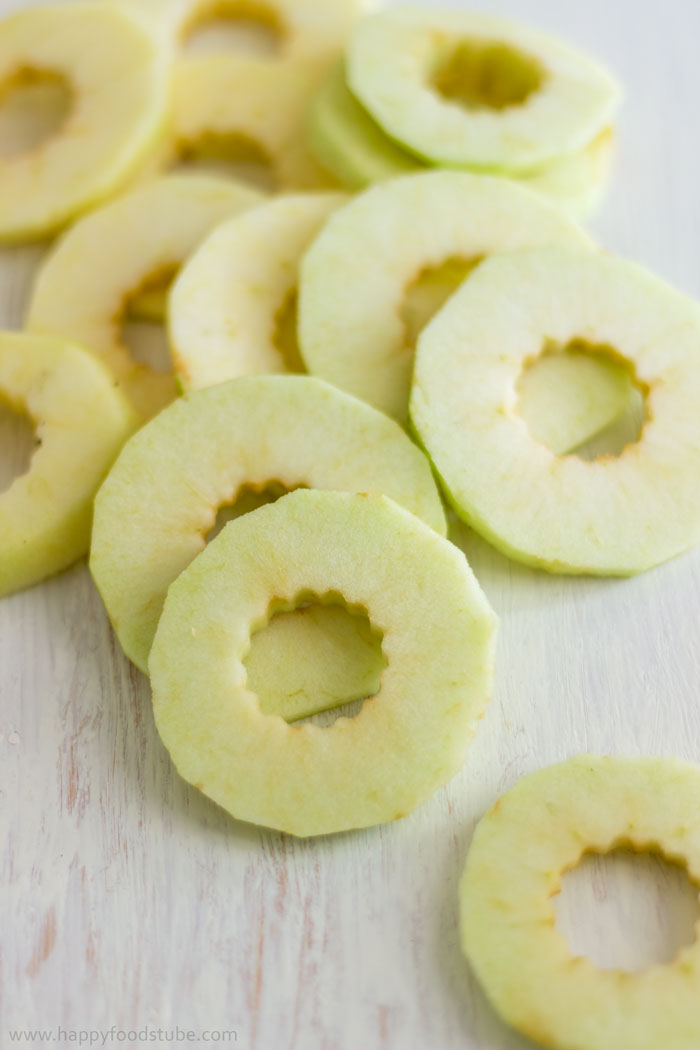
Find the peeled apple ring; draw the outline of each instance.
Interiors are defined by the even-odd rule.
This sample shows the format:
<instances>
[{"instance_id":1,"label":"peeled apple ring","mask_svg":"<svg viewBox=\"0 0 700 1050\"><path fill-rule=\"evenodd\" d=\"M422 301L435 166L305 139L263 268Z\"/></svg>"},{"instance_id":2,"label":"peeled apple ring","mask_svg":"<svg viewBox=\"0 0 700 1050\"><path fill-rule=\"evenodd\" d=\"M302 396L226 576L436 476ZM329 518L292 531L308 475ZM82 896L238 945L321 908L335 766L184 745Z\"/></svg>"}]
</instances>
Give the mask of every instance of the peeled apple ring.
<instances>
[{"instance_id":1,"label":"peeled apple ring","mask_svg":"<svg viewBox=\"0 0 700 1050\"><path fill-rule=\"evenodd\" d=\"M408 289L428 270L454 260L465 264L465 271L486 255L526 246L563 241L582 247L592 243L585 233L554 206L508 179L437 170L403 177L375 185L334 213L302 261L299 295L299 345L307 370L363 399L401 422L406 422L414 356L401 311Z\"/></svg>"},{"instance_id":2,"label":"peeled apple ring","mask_svg":"<svg viewBox=\"0 0 700 1050\"><path fill-rule=\"evenodd\" d=\"M425 330L418 343L411 406L411 420L458 515L508 556L551 572L624 576L644 571L687 550L700 540L700 415L700 307L636 264L599 253L582 252L558 245L514 252L485 260ZM576 456L559 456L533 437L518 410L518 383L531 364L573 346L624 365L646 397L646 419L639 437L619 454L586 462Z\"/></svg>"},{"instance_id":3,"label":"peeled apple ring","mask_svg":"<svg viewBox=\"0 0 700 1050\"><path fill-rule=\"evenodd\" d=\"M433 163L511 173L535 171L557 159L582 150L610 125L620 104L621 92L616 80L594 60L566 44L509 20L459 11L398 6L359 22L351 38L347 53L347 74L350 89L388 136L413 153Z\"/></svg>"},{"instance_id":4,"label":"peeled apple ring","mask_svg":"<svg viewBox=\"0 0 700 1050\"><path fill-rule=\"evenodd\" d=\"M685 863L691 881L700 884L700 823L698 819L700 767L671 758L605 758L581 756L522 778L477 825L460 887L461 945L494 1008L508 1024L543 1046L560 1050L695 1050L700 1044L698 986L700 979L700 940L682 951L674 962L637 973L598 969L587 957L573 957L556 927L552 898L560 891L562 876L576 867L585 853L606 854L623 846L642 853L658 849L669 861Z\"/></svg>"},{"instance_id":5,"label":"peeled apple ring","mask_svg":"<svg viewBox=\"0 0 700 1050\"><path fill-rule=\"evenodd\" d=\"M171 140L167 147L165 162L201 157L213 160L268 163L276 190L311 190L329 188L334 180L318 163L307 145L305 132L307 111L327 69L327 60L305 59L279 63L251 58L233 59L227 55L182 58L176 63L173 78L173 107Z\"/></svg>"},{"instance_id":6,"label":"peeled apple ring","mask_svg":"<svg viewBox=\"0 0 700 1050\"><path fill-rule=\"evenodd\" d=\"M169 302L169 333L174 369L184 390L199 389L247 374L299 372L304 370L298 354L294 308L300 260L331 213L347 199L338 194L308 194L277 197L227 222L216 228L184 267L172 289Z\"/></svg>"},{"instance_id":7,"label":"peeled apple ring","mask_svg":"<svg viewBox=\"0 0 700 1050\"><path fill-rule=\"evenodd\" d=\"M478 718L484 713L492 683L496 620L462 553L387 497L301 490L231 523L170 588L150 658L155 724L181 775L235 817L300 836L323 835L398 819L415 809L459 770ZM326 730L312 724L292 727L279 717L262 714L256 696L247 689L243 661L252 633L279 607L293 607L304 594L341 598L349 605L366 609L371 622L383 631L383 650L388 663L378 695L365 703L357 717L339 719Z\"/></svg>"},{"instance_id":8,"label":"peeled apple ring","mask_svg":"<svg viewBox=\"0 0 700 1050\"><path fill-rule=\"evenodd\" d=\"M0 494L0 529L3 538L0 550L0 596L28 587L67 567L87 552L90 540L93 498L97 489L137 421L125 401L114 388L111 378L104 368L83 350L65 343L16 333L1 333L0 338L0 399L17 411L26 413L35 426L37 444L28 470Z\"/></svg>"},{"instance_id":9,"label":"peeled apple ring","mask_svg":"<svg viewBox=\"0 0 700 1050\"><path fill-rule=\"evenodd\" d=\"M279 53L269 61L302 58L337 51L344 47L349 31L358 16L368 5L362 0L129 0L138 5L140 10L165 22L177 40L185 38L197 25L211 18L229 18L255 21L270 28L279 39ZM227 56L229 61L236 61L238 56Z\"/></svg>"},{"instance_id":10,"label":"peeled apple ring","mask_svg":"<svg viewBox=\"0 0 700 1050\"><path fill-rule=\"evenodd\" d=\"M129 441L97 497L90 568L126 654L144 671L167 590L175 579L204 548L220 507L231 506L245 489L261 492L273 482L284 490L305 487L388 494L445 536L447 528L442 505L427 459L396 424L373 409L318 380L304 376L248 376L192 393L173 404ZM314 653L310 652L298 660L313 663Z\"/></svg>"},{"instance_id":11,"label":"peeled apple ring","mask_svg":"<svg viewBox=\"0 0 700 1050\"><path fill-rule=\"evenodd\" d=\"M39 271L28 313L27 326L31 332L69 339L86 347L106 364L142 418L150 418L177 395L173 375L159 373L145 365L137 364L122 340L120 326L130 298L157 277L171 277L207 235L221 221L260 202L263 196L251 188L227 179L198 175L167 175L116 200L82 219L64 235Z\"/></svg>"},{"instance_id":12,"label":"peeled apple ring","mask_svg":"<svg viewBox=\"0 0 700 1050\"><path fill-rule=\"evenodd\" d=\"M327 75L313 100L308 119L308 131L312 148L320 161L344 186L357 190L376 182L427 169L426 164L390 140L347 88L344 63L339 61ZM612 128L607 128L583 149L554 161L538 171L518 176L510 175L558 205L571 217L581 221L590 217L600 201L609 179L614 151L615 137Z\"/></svg>"},{"instance_id":13,"label":"peeled apple ring","mask_svg":"<svg viewBox=\"0 0 700 1050\"><path fill-rule=\"evenodd\" d=\"M107 2L44 6L19 12L0 21L0 93L35 77L61 78L70 91L70 110L62 126L46 142L29 151L0 159L0 240L11 241L44 236L65 225L72 217L116 193L134 175L165 124L169 93L167 54L144 25L127 11Z\"/></svg>"}]
</instances>

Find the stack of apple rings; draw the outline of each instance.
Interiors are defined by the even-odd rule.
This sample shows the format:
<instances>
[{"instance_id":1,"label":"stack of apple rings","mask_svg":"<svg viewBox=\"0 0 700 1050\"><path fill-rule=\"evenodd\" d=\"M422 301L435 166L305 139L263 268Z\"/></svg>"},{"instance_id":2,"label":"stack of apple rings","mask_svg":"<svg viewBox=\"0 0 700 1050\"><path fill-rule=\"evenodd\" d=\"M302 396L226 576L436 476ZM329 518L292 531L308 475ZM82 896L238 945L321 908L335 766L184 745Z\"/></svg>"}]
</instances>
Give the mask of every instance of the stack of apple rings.
<instances>
[{"instance_id":1,"label":"stack of apple rings","mask_svg":"<svg viewBox=\"0 0 700 1050\"><path fill-rule=\"evenodd\" d=\"M520 25L465 13L397 7L357 22L362 0L95 0L33 9L0 21L0 89L6 92L57 78L69 89L68 115L46 144L0 160L0 241L14 243L62 233L38 272L22 333L0 333L0 398L34 425L38 444L28 470L0 495L0 595L36 584L90 552L90 569L125 655L151 679L157 728L180 774L236 818L300 836L323 835L400 819L458 773L493 690L497 620L459 545L459 527L468 525L512 559L551 573L628 576L656 567L700 542L700 307L638 266L602 253L575 220L591 211L606 184L620 90L613 77L584 54ZM460 890L463 947L495 1007L511 1024L548 1046L595 1050L632 1046L694 1050L700 1043L697 949L649 979L614 980L570 957L551 928L550 896L583 849L610 850L622 836L640 850L654 842L700 875L695 806L700 770L671 760L583 758L524 779L479 825ZM278 44L269 58L187 54L181 48L194 26L222 13L261 20ZM166 171L177 159L205 153L239 156L268 160L278 194L222 174ZM135 361L120 330L126 316L166 322L171 367L164 375ZM678 1039L659 1021L659 996L681 1020Z\"/></svg>"},{"instance_id":2,"label":"stack of apple rings","mask_svg":"<svg viewBox=\"0 0 700 1050\"><path fill-rule=\"evenodd\" d=\"M365 19L352 35L344 58L329 74L315 100L310 121L310 133L318 158L348 187L357 189L377 181L424 168L441 166L501 174L521 181L552 199L576 218L584 219L595 209L609 177L614 139L612 125L620 103L620 88L606 70L572 48L531 29L494 17L418 8L398 8Z\"/></svg>"}]
</instances>

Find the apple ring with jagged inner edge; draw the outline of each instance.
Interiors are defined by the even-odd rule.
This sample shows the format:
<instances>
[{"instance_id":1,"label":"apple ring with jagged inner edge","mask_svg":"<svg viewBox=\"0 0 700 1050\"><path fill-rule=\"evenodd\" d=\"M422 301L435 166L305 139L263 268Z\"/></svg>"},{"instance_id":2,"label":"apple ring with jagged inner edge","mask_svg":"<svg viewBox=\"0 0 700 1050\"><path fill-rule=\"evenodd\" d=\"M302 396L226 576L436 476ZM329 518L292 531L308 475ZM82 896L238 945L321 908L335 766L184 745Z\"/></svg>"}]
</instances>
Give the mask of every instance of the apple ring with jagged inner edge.
<instances>
[{"instance_id":1,"label":"apple ring with jagged inner edge","mask_svg":"<svg viewBox=\"0 0 700 1050\"><path fill-rule=\"evenodd\" d=\"M85 346L106 364L142 418L150 418L177 395L173 374L163 374L135 362L121 336L120 325L131 298L157 277L170 278L216 225L237 213L260 203L265 198L252 188L230 180L201 175L169 175L156 180L116 200L82 219L60 240L39 271L29 309L26 327L34 333L65 338Z\"/></svg>"},{"instance_id":2,"label":"apple ring with jagged inner edge","mask_svg":"<svg viewBox=\"0 0 700 1050\"><path fill-rule=\"evenodd\" d=\"M506 1022L539 1044L560 1050L695 1050L700 1044L698 989L700 978L700 940L682 951L674 962L635 973L598 969L588 958L572 956L562 935L556 929L552 899L560 890L563 875L576 867L585 853L606 854L623 846L640 853L658 851L671 862L685 864L691 881L700 885L700 767L670 757L607 758L580 756L522 778L477 825L459 890L462 948L494 1008Z\"/></svg>"},{"instance_id":3,"label":"apple ring with jagged inner edge","mask_svg":"<svg viewBox=\"0 0 700 1050\"><path fill-rule=\"evenodd\" d=\"M346 82L344 62L338 62L328 74L314 98L309 114L308 131L312 148L319 161L345 186L357 191L379 181L430 169L428 165L389 139L349 90ZM613 129L608 127L583 149L552 162L539 171L525 175L509 175L555 203L574 219L581 221L589 218L598 206L609 181L614 152L615 136Z\"/></svg>"},{"instance_id":4,"label":"apple ring with jagged inner edge","mask_svg":"<svg viewBox=\"0 0 700 1050\"><path fill-rule=\"evenodd\" d=\"M525 26L499 18L456 11L397 7L363 20L355 29L347 50L348 87L391 139L430 163L512 173L535 171L558 159L584 149L612 123L621 102L621 90L615 79L600 65L572 47Z\"/></svg>"},{"instance_id":5,"label":"apple ring with jagged inner edge","mask_svg":"<svg viewBox=\"0 0 700 1050\"><path fill-rule=\"evenodd\" d=\"M333 214L303 259L299 289L299 347L308 371L367 401L404 424L407 420L415 341L413 329L419 332L463 281L482 256L532 245L563 242L584 248L593 244L581 228L541 197L506 178L434 170L376 184ZM533 371L532 386L542 391L554 380L549 411L535 413L532 420L541 441L564 452L588 440L621 414L630 396L628 377L602 363L568 354L547 360L539 377ZM405 303L416 305L409 314Z\"/></svg>"},{"instance_id":6,"label":"apple ring with jagged inner edge","mask_svg":"<svg viewBox=\"0 0 700 1050\"><path fill-rule=\"evenodd\" d=\"M451 504L461 518L509 557L551 572L602 575L634 575L684 552L700 540L700 340L700 307L634 263L601 254L549 246L492 257L479 266L419 339L411 403L412 424L431 458ZM629 371L646 401L642 432L616 456L607 455L588 462L576 456L558 456L533 437L519 412L518 385L524 372L540 357L569 347L608 358Z\"/></svg>"},{"instance_id":7,"label":"apple ring with jagged inner edge","mask_svg":"<svg viewBox=\"0 0 700 1050\"><path fill-rule=\"evenodd\" d=\"M441 500L426 457L397 425L377 411L321 381L305 376L248 376L192 393L172 404L127 444L96 499L90 568L126 655L144 671L168 587L204 548L222 506L238 508L239 495L247 491L262 493L273 483L278 492L304 487L387 494L444 536L448 530ZM308 697L291 695L284 710L287 717L303 717ZM313 666L316 657L312 647L298 640L298 663ZM336 645L339 661L344 656L343 638ZM272 668L283 680L286 669ZM339 702L362 698L344 695Z\"/></svg>"},{"instance_id":8,"label":"apple ring with jagged inner edge","mask_svg":"<svg viewBox=\"0 0 700 1050\"><path fill-rule=\"evenodd\" d=\"M185 391L199 389L247 374L304 372L296 340L296 293L300 260L331 213L348 199L338 194L287 195L270 201L221 225L212 233L184 267L172 289L169 304L169 331L171 352L176 375Z\"/></svg>"},{"instance_id":9,"label":"apple ring with jagged inner edge","mask_svg":"<svg viewBox=\"0 0 700 1050\"><path fill-rule=\"evenodd\" d=\"M166 51L144 25L116 4L68 3L56 6L43 6L14 14L0 21L0 93L40 77L58 78L67 88L70 109L56 132L33 149L0 159L0 241L16 241L44 236L67 224L75 215L101 202L122 188L135 173L164 127L169 99L169 74Z\"/></svg>"},{"instance_id":10,"label":"apple ring with jagged inner edge","mask_svg":"<svg viewBox=\"0 0 700 1050\"><path fill-rule=\"evenodd\" d=\"M171 586L150 657L155 724L181 775L237 818L306 838L398 820L412 811L457 773L492 689L496 620L465 558L453 545L387 497L299 490L230 524ZM382 633L386 666L378 695L366 702L356 718L341 718L326 730L313 724L291 727L280 717L262 714L255 694L247 689L243 660L252 634L279 607L293 608L308 593L344 600L351 607L365 608L371 621Z\"/></svg>"},{"instance_id":11,"label":"apple ring with jagged inner edge","mask_svg":"<svg viewBox=\"0 0 700 1050\"><path fill-rule=\"evenodd\" d=\"M87 553L90 540L93 499L97 489L123 445L138 423L126 400L114 388L111 376L90 354L70 344L17 333L0 333L0 399L17 412L25 413L35 428L36 446L28 469L0 494L0 528L3 537L0 552L0 596L26 588L62 570Z\"/></svg>"}]
</instances>

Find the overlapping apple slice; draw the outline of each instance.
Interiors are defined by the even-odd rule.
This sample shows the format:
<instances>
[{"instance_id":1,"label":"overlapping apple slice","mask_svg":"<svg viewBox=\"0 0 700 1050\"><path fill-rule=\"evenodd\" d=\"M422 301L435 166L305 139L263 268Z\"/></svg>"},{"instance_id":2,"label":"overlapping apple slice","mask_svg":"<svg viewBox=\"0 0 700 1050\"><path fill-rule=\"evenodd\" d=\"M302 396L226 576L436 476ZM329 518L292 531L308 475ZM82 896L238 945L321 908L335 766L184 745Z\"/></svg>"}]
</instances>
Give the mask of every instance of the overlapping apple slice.
<instances>
[{"instance_id":1,"label":"overlapping apple slice","mask_svg":"<svg viewBox=\"0 0 700 1050\"><path fill-rule=\"evenodd\" d=\"M236 505L242 492L262 493L272 484L277 494L301 487L382 493L398 501L444 536L446 523L440 498L427 460L398 425L369 406L314 378L298 376L248 376L192 393L168 408L130 440L97 497L90 567L125 652L144 671L167 589L205 546L221 508ZM264 693L282 698L277 712L291 718L366 696L367 682L376 682L381 656L358 622L346 640L347 620L320 613L275 620L269 630L279 635L279 659L269 661L265 672L256 654L256 681L266 683ZM297 673L289 687L283 652L296 652ZM319 679L328 683L322 696L314 691ZM327 637L318 639L319 616ZM325 660L335 665L329 672Z\"/></svg>"},{"instance_id":2,"label":"overlapping apple slice","mask_svg":"<svg viewBox=\"0 0 700 1050\"><path fill-rule=\"evenodd\" d=\"M387 497L335 492L299 491L230 524L171 586L151 653L150 668L157 728L181 775L237 818L301 836L323 835L400 819L422 803L458 771L492 688L496 620L463 555L453 545ZM378 697L367 700L357 717L339 719L328 729L313 725L289 726L282 718L262 713L254 693L247 688L244 659L252 634L278 608L293 608L311 594L366 609L371 622L382 631L387 664Z\"/></svg>"},{"instance_id":3,"label":"overlapping apple slice","mask_svg":"<svg viewBox=\"0 0 700 1050\"><path fill-rule=\"evenodd\" d=\"M166 121L169 92L168 51L137 17L115 3L70 3L22 10L0 21L0 92L8 91L44 77L56 79L68 90L67 114L57 131L34 148L3 159L0 165L0 240L9 242L45 236L56 231L80 213L101 202L125 186L161 134Z\"/></svg>"}]
</instances>

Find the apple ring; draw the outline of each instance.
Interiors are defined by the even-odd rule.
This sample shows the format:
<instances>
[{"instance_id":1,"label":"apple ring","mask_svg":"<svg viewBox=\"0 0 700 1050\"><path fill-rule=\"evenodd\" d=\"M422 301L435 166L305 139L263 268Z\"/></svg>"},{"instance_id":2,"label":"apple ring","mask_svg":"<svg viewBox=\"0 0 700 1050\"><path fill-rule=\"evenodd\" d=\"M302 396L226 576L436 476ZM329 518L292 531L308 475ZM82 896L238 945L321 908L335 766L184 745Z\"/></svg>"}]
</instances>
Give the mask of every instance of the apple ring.
<instances>
[{"instance_id":1,"label":"apple ring","mask_svg":"<svg viewBox=\"0 0 700 1050\"><path fill-rule=\"evenodd\" d=\"M170 175L156 180L86 216L65 235L40 269L28 313L27 326L34 333L66 338L87 347L108 366L142 418L149 418L177 395L173 374L162 374L135 362L121 338L120 323L131 297L158 275L172 275L203 239L218 223L264 199L253 189L226 179L194 175Z\"/></svg>"},{"instance_id":2,"label":"apple ring","mask_svg":"<svg viewBox=\"0 0 700 1050\"><path fill-rule=\"evenodd\" d=\"M156 726L181 775L237 818L304 837L327 834L397 820L415 809L459 770L476 724L487 704L492 684L496 620L464 557L445 539L386 497L300 490L229 525L170 587L150 659ZM292 728L279 717L262 715L255 695L247 689L243 660L252 634L278 607L293 607L309 592L329 599L338 594L351 606L366 608L371 621L383 629L387 665L378 696L366 702L356 719L339 719L327 730L311 724Z\"/></svg>"},{"instance_id":3,"label":"apple ring","mask_svg":"<svg viewBox=\"0 0 700 1050\"><path fill-rule=\"evenodd\" d=\"M308 109L327 69L327 60L302 60L278 63L255 59L232 59L228 54L179 59L174 68L171 143L166 151L165 164L201 158L263 162L269 167L275 190L317 190L331 187L335 182L316 160L307 144L305 130Z\"/></svg>"},{"instance_id":4,"label":"apple ring","mask_svg":"<svg viewBox=\"0 0 700 1050\"><path fill-rule=\"evenodd\" d=\"M182 43L198 25L212 18L236 18L253 20L269 28L276 36L280 48L272 61L302 58L340 50L344 47L349 32L358 16L368 5L362 0L128 0L137 5L139 10L155 17L165 24L176 42ZM237 56L227 56L229 61L237 61Z\"/></svg>"},{"instance_id":5,"label":"apple ring","mask_svg":"<svg viewBox=\"0 0 700 1050\"><path fill-rule=\"evenodd\" d=\"M25 412L36 428L36 446L29 469L0 494L0 529L3 537L0 552L0 596L26 588L68 567L87 552L89 546L94 494L137 422L126 401L114 389L110 375L89 354L69 344L16 333L0 333L0 398L17 411Z\"/></svg>"},{"instance_id":6,"label":"apple ring","mask_svg":"<svg viewBox=\"0 0 700 1050\"><path fill-rule=\"evenodd\" d=\"M246 374L304 372L296 341L295 304L300 260L330 214L348 199L340 195L305 194L275 199L216 228L184 267L171 292L169 306L169 334L175 373L185 390L199 389ZM291 318L285 327L284 317Z\"/></svg>"},{"instance_id":7,"label":"apple ring","mask_svg":"<svg viewBox=\"0 0 700 1050\"><path fill-rule=\"evenodd\" d=\"M351 93L346 84L344 62L338 62L330 71L313 100L309 114L308 129L312 149L322 165L344 185L355 190L363 189L375 182L430 169L427 165L389 139ZM614 152L615 136L612 128L607 128L582 150L551 162L545 168L527 175L510 175L554 202L571 217L580 221L590 218L597 207L609 182Z\"/></svg>"},{"instance_id":8,"label":"apple ring","mask_svg":"<svg viewBox=\"0 0 700 1050\"><path fill-rule=\"evenodd\" d=\"M700 310L696 304L631 262L557 245L516 252L484 261L424 332L418 346L411 409L412 422L432 460L452 505L463 520L510 557L551 572L630 576L674 557L700 541L700 416ZM575 456L559 457L532 437L518 411L517 385L525 368L543 354L572 346L623 363L646 396L646 420L638 441L628 445L620 456L585 462Z\"/></svg>"},{"instance_id":9,"label":"apple ring","mask_svg":"<svg viewBox=\"0 0 700 1050\"><path fill-rule=\"evenodd\" d=\"M510 172L533 172L555 160L585 148L611 124L621 100L620 86L604 68L577 50L532 29L499 18L456 11L398 7L363 20L354 31L347 51L347 73L350 90L390 138L431 163Z\"/></svg>"},{"instance_id":10,"label":"apple ring","mask_svg":"<svg viewBox=\"0 0 700 1050\"><path fill-rule=\"evenodd\" d=\"M447 527L442 506L427 460L395 423L363 404L320 381L303 376L248 376L193 393L171 405L129 442L97 497L90 567L126 655L144 671L168 586L205 547L205 538L214 525L219 508L233 504L242 489L261 491L272 482L288 490L302 486L388 494L445 536Z\"/></svg>"},{"instance_id":11,"label":"apple ring","mask_svg":"<svg viewBox=\"0 0 700 1050\"><path fill-rule=\"evenodd\" d=\"M564 241L583 247L591 243L586 234L555 207L510 180L461 172L429 171L375 185L332 215L302 263L299 302L299 345L308 370L370 403L400 421L406 422L414 355L400 311L408 289L424 271L456 259L468 265L489 254L537 244Z\"/></svg>"},{"instance_id":12,"label":"apple ring","mask_svg":"<svg viewBox=\"0 0 700 1050\"><path fill-rule=\"evenodd\" d=\"M30 76L44 73L62 78L70 90L71 108L60 130L34 149L0 161L0 240L8 242L44 236L67 224L75 215L101 202L128 183L165 125L169 95L168 56L150 32L127 12L107 3L71 3L24 10L0 21L0 92Z\"/></svg>"},{"instance_id":13,"label":"apple ring","mask_svg":"<svg viewBox=\"0 0 700 1050\"><path fill-rule=\"evenodd\" d=\"M693 1050L700 1045L698 987L700 980L700 940L684 950L673 963L636 973L598 969L586 957L573 957L557 928L551 898L560 891L562 875L576 867L585 852L605 854L623 845L641 853L659 849L670 861L684 861L692 881L700 884L700 824L698 820L700 770L696 765L669 758L605 758L582 756L522 778L477 825L460 886L461 945L494 1008L508 1024L543 1046L571 1050Z\"/></svg>"}]
</instances>

